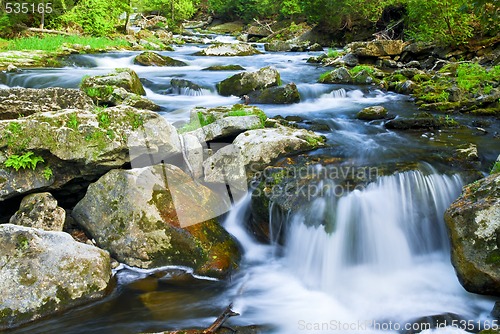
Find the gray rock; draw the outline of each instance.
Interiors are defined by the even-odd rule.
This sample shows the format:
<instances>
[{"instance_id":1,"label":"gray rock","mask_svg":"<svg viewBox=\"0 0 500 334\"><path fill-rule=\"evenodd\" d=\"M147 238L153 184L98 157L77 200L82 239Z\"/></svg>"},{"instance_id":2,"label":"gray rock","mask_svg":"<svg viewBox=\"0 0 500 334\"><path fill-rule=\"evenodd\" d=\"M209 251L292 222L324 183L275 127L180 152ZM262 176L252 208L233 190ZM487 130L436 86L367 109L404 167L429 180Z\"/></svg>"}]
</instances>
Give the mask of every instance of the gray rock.
<instances>
[{"instance_id":1,"label":"gray rock","mask_svg":"<svg viewBox=\"0 0 500 334\"><path fill-rule=\"evenodd\" d=\"M110 97L116 88L122 88L131 93L145 96L146 94L138 76L133 70L127 68L123 69L117 69L113 72L108 74L89 77L85 77L82 81L80 89L93 99L97 103L106 103L112 101Z\"/></svg>"},{"instance_id":2,"label":"gray rock","mask_svg":"<svg viewBox=\"0 0 500 334\"><path fill-rule=\"evenodd\" d=\"M347 45L347 48L350 48L352 53L362 57L374 57L393 56L401 54L406 44L401 40L374 40L376 41L362 42L354 42Z\"/></svg>"},{"instance_id":3,"label":"gray rock","mask_svg":"<svg viewBox=\"0 0 500 334\"><path fill-rule=\"evenodd\" d=\"M339 68L334 70L330 72L326 75L321 77L319 81L319 82L324 83L330 83L343 84L352 83L352 78L349 72L346 68L342 67Z\"/></svg>"},{"instance_id":4,"label":"gray rock","mask_svg":"<svg viewBox=\"0 0 500 334\"><path fill-rule=\"evenodd\" d=\"M224 96L231 96L229 95L241 96L250 92L274 86L278 86L281 82L280 74L277 70L269 67L265 67L255 72L244 72L236 74L228 78L217 84L218 93Z\"/></svg>"},{"instance_id":5,"label":"gray rock","mask_svg":"<svg viewBox=\"0 0 500 334\"><path fill-rule=\"evenodd\" d=\"M300 102L300 95L296 85L293 83L284 86L276 87L271 87L261 90L253 91L248 94L250 103L259 104L291 104Z\"/></svg>"},{"instance_id":6,"label":"gray rock","mask_svg":"<svg viewBox=\"0 0 500 334\"><path fill-rule=\"evenodd\" d=\"M264 47L265 51L272 52L287 52L292 51L292 48L297 46L289 41L285 41L275 40L265 44L264 43Z\"/></svg>"},{"instance_id":7,"label":"gray rock","mask_svg":"<svg viewBox=\"0 0 500 334\"><path fill-rule=\"evenodd\" d=\"M312 44L309 48L309 51L322 51L324 50L322 46L318 43L316 43Z\"/></svg>"},{"instance_id":8,"label":"gray rock","mask_svg":"<svg viewBox=\"0 0 500 334\"><path fill-rule=\"evenodd\" d=\"M500 262L500 251L498 247L500 231L500 174L494 174L464 187L462 194L445 212L445 221L448 228L451 241L451 258L459 280L466 290L476 293L490 295L500 296L500 273L498 269Z\"/></svg>"},{"instance_id":9,"label":"gray rock","mask_svg":"<svg viewBox=\"0 0 500 334\"><path fill-rule=\"evenodd\" d=\"M73 108L78 109L89 109L93 107L93 103L91 99L82 92L75 89L53 88L36 89L26 88L13 88L9 89L0 89L0 120L11 119L16 119L21 116L28 116L36 113L61 110Z\"/></svg>"},{"instance_id":10,"label":"gray rock","mask_svg":"<svg viewBox=\"0 0 500 334\"><path fill-rule=\"evenodd\" d=\"M354 67L359 64L359 61L358 56L352 53L347 53L347 54L341 57L341 59L347 66Z\"/></svg>"},{"instance_id":11,"label":"gray rock","mask_svg":"<svg viewBox=\"0 0 500 334\"><path fill-rule=\"evenodd\" d=\"M229 234L220 226L215 218L226 212L230 207L228 196L224 197L199 184L177 167L165 164L130 170L112 170L102 177L97 182L90 185L84 198L75 206L72 215L79 224L84 227L101 248L108 250L118 261L140 268L152 268L169 265L182 265L191 267L199 274L223 277L238 265L239 252L235 242Z\"/></svg>"},{"instance_id":12,"label":"gray rock","mask_svg":"<svg viewBox=\"0 0 500 334\"><path fill-rule=\"evenodd\" d=\"M415 68L420 69L421 67L421 65L419 61L414 60L412 61L411 61L406 64L405 63L405 67L410 68Z\"/></svg>"},{"instance_id":13,"label":"gray rock","mask_svg":"<svg viewBox=\"0 0 500 334\"><path fill-rule=\"evenodd\" d=\"M196 135L190 133L186 133L181 136L182 140L184 156L185 156L185 160L189 166L188 168L192 176L197 179L201 178L203 175L204 148L202 144L206 141L200 141Z\"/></svg>"},{"instance_id":14,"label":"gray rock","mask_svg":"<svg viewBox=\"0 0 500 334\"><path fill-rule=\"evenodd\" d=\"M397 82L395 86L395 91L402 94L411 94L418 86L416 83L411 80L406 80L402 82Z\"/></svg>"},{"instance_id":15,"label":"gray rock","mask_svg":"<svg viewBox=\"0 0 500 334\"><path fill-rule=\"evenodd\" d=\"M70 235L63 232L51 232L8 224L0 225L0 242L2 246L0 257L0 329L10 328L100 298L104 296L111 278L110 258L108 253L95 247L74 241Z\"/></svg>"},{"instance_id":16,"label":"gray rock","mask_svg":"<svg viewBox=\"0 0 500 334\"><path fill-rule=\"evenodd\" d=\"M0 185L0 201L42 189L46 190L61 189L72 191L72 181L78 179L83 185L86 180L92 180L114 168L120 168L129 162L137 166L145 166L181 154L179 138L176 129L162 117L156 113L124 106L118 106L95 112L91 110L68 110L40 113L10 121L0 122ZM13 153L13 148L23 147L25 154L31 153L33 157L45 159L34 168L16 169L4 167L4 163ZM47 174L47 167L53 175Z\"/></svg>"},{"instance_id":17,"label":"gray rock","mask_svg":"<svg viewBox=\"0 0 500 334\"><path fill-rule=\"evenodd\" d=\"M65 210L58 206L56 199L49 193L38 193L36 194L31 194L23 198L20 208L10 220L10 224L42 229L48 231L62 231L65 222L66 214Z\"/></svg>"},{"instance_id":18,"label":"gray rock","mask_svg":"<svg viewBox=\"0 0 500 334\"><path fill-rule=\"evenodd\" d=\"M7 67L6 71L12 73L18 72L19 70L15 65L11 64L10 63Z\"/></svg>"},{"instance_id":19,"label":"gray rock","mask_svg":"<svg viewBox=\"0 0 500 334\"><path fill-rule=\"evenodd\" d=\"M386 117L387 115L387 110L385 107L381 106L373 106L362 109L360 112L358 112L356 117L361 120L373 120L382 119Z\"/></svg>"},{"instance_id":20,"label":"gray rock","mask_svg":"<svg viewBox=\"0 0 500 334\"><path fill-rule=\"evenodd\" d=\"M259 129L247 131L237 136L232 145L226 146L218 151L204 162L205 181L209 182L222 183L226 180L237 182L246 178L245 167L255 172L262 169L266 163L270 163L272 160L290 153L310 150L324 145L324 139L313 132L302 129L295 129L282 126L275 128L271 128Z\"/></svg>"},{"instance_id":21,"label":"gray rock","mask_svg":"<svg viewBox=\"0 0 500 334\"><path fill-rule=\"evenodd\" d=\"M261 52L256 49L249 44L241 43L228 43L226 44L215 44L208 47L196 53L195 55L202 56L248 56L252 55L261 54Z\"/></svg>"},{"instance_id":22,"label":"gray rock","mask_svg":"<svg viewBox=\"0 0 500 334\"><path fill-rule=\"evenodd\" d=\"M134 58L134 63L139 65L146 66L166 66L175 67L188 66L185 62L171 58L172 57L164 56L154 52L147 51L142 53Z\"/></svg>"}]
</instances>

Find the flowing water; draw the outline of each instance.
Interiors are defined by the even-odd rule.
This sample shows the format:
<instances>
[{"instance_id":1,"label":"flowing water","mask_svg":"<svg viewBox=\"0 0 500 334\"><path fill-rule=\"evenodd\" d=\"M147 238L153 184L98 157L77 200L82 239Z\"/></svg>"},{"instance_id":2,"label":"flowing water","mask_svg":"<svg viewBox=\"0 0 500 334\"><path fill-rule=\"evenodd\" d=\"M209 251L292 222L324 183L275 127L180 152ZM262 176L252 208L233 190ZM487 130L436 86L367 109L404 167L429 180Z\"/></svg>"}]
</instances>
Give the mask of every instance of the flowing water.
<instances>
[{"instance_id":1,"label":"flowing water","mask_svg":"<svg viewBox=\"0 0 500 334\"><path fill-rule=\"evenodd\" d=\"M267 65L279 69L284 83L296 82L303 102L292 105L259 105L270 116L301 116L304 125L323 124L330 130L321 132L327 139L328 147L309 154L315 156L340 158L352 166L390 164L399 165L414 164L413 168L382 174L373 182L343 194L326 193L307 204L298 212L275 214L274 205L270 204L271 238L275 241L281 232L285 237L283 243L261 244L249 233L245 223L250 217L250 194L236 204L226 218L224 227L239 240L244 252L241 268L228 283L192 275L188 268L161 268L151 271L142 271L122 266L116 271L117 286L113 293L103 300L18 329L11 333L128 333L208 326L230 301L241 315L230 320L233 325L264 324L268 333L361 333L398 332L398 328L420 317L450 313L475 321L486 321L494 301L468 293L459 284L449 259L448 239L442 217L445 209L459 194L464 181L458 172L452 170L435 157L451 145L466 139L478 145L482 161L493 161L500 145L492 136L498 129L494 121L487 136L476 136L472 118L458 116L469 128L454 132L430 131L421 135L406 134L385 130L382 121L361 122L354 115L365 106L384 105L392 115L409 115L416 111L409 97L381 91L374 87L317 84L316 80L326 69L306 63L306 58L319 53L269 53L248 57L200 57L192 55L204 45L184 45L164 54L189 63L186 67L163 68L137 66L132 63L137 52L72 56L67 59L67 67L55 69L31 69L16 73L0 73L0 89L10 87L57 87L76 88L84 75L104 74L117 67L129 67L136 71L143 82L148 97L162 107L161 114L176 125L186 122L193 107L228 105L240 102L239 97L223 97L216 94L215 84L238 71L221 72L203 71L207 66L237 64L251 72ZM172 89L170 81L175 78L185 78L197 84L203 89ZM460 332L441 328L439 332ZM337 180L324 180L335 184Z\"/></svg>"}]
</instances>

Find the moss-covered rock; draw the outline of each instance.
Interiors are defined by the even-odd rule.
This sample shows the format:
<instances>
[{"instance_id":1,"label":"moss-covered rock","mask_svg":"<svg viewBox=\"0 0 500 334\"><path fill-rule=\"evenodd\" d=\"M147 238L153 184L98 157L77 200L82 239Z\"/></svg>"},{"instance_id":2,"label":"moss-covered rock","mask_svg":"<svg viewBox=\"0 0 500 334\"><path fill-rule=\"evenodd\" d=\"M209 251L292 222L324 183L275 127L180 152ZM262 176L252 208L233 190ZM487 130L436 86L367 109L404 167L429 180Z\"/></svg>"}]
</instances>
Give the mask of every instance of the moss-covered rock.
<instances>
[{"instance_id":1,"label":"moss-covered rock","mask_svg":"<svg viewBox=\"0 0 500 334\"><path fill-rule=\"evenodd\" d=\"M103 297L106 293L111 277L110 257L108 253L98 248L74 241L70 235L62 232L51 232L8 224L2 224L0 228L0 240L2 247L0 254L0 329L11 328L54 313L63 311L75 306Z\"/></svg>"},{"instance_id":2,"label":"moss-covered rock","mask_svg":"<svg viewBox=\"0 0 500 334\"><path fill-rule=\"evenodd\" d=\"M224 80L217 84L218 93L224 96L231 96L229 95L241 96L250 92L270 87L281 85L281 80L279 72L275 69L269 67L265 67L255 72L245 72L236 74Z\"/></svg>"},{"instance_id":3,"label":"moss-covered rock","mask_svg":"<svg viewBox=\"0 0 500 334\"><path fill-rule=\"evenodd\" d=\"M140 158L155 154L165 159L181 152L177 130L162 117L156 113L125 106L86 110L71 109L59 111L40 113L14 120L0 122L0 179L6 180L0 189L0 201L6 199L32 192L38 189L51 190L72 187L76 190L113 168L119 168L133 160L152 161ZM30 168L13 168L5 165L9 158L13 161L26 154L30 155L29 159L37 159L38 163ZM74 180L79 180L81 184L71 186Z\"/></svg>"},{"instance_id":4,"label":"moss-covered rock","mask_svg":"<svg viewBox=\"0 0 500 334\"><path fill-rule=\"evenodd\" d=\"M331 71L324 74L320 76L319 81L321 83L342 84L347 84L352 83L352 77L350 73L346 68L342 67L339 68Z\"/></svg>"},{"instance_id":5,"label":"moss-covered rock","mask_svg":"<svg viewBox=\"0 0 500 334\"><path fill-rule=\"evenodd\" d=\"M62 110L63 109L89 109L93 107L92 101L84 92L74 89L67 89L56 87L52 88L37 89L23 88L0 89L0 120L11 119L16 119L22 116L28 116L35 113Z\"/></svg>"},{"instance_id":6,"label":"moss-covered rock","mask_svg":"<svg viewBox=\"0 0 500 334\"><path fill-rule=\"evenodd\" d=\"M451 241L452 261L459 279L464 288L471 292L482 294L500 296L500 252L499 248L500 222L500 175L495 174L464 187L462 194L448 209L445 213L445 221L448 228Z\"/></svg>"},{"instance_id":7,"label":"moss-covered rock","mask_svg":"<svg viewBox=\"0 0 500 334\"><path fill-rule=\"evenodd\" d=\"M291 104L300 102L300 95L296 85L293 82L284 86L276 87L272 87L261 90L253 91L248 94L250 103L261 104Z\"/></svg>"},{"instance_id":8,"label":"moss-covered rock","mask_svg":"<svg viewBox=\"0 0 500 334\"><path fill-rule=\"evenodd\" d=\"M126 68L123 69L117 69L113 72L108 74L89 77L85 77L81 82L80 89L93 99L96 102L108 101L113 92L117 88L124 88L127 92L139 95L147 95L138 76L133 70Z\"/></svg>"},{"instance_id":9,"label":"moss-covered rock","mask_svg":"<svg viewBox=\"0 0 500 334\"><path fill-rule=\"evenodd\" d=\"M382 119L386 117L387 115L387 110L385 107L381 106L370 106L372 107L367 107L363 109L359 112L357 113L356 117L361 120L373 120Z\"/></svg>"},{"instance_id":10,"label":"moss-covered rock","mask_svg":"<svg viewBox=\"0 0 500 334\"><path fill-rule=\"evenodd\" d=\"M241 43L221 43L219 44L214 44L194 54L200 56L249 56L258 54L262 53L256 49L249 44Z\"/></svg>"},{"instance_id":11,"label":"moss-covered rock","mask_svg":"<svg viewBox=\"0 0 500 334\"><path fill-rule=\"evenodd\" d=\"M90 186L84 199L75 206L73 216L78 223L82 225L95 240L100 247L107 250L118 260L129 265L142 268L151 268L169 265L182 265L192 267L199 274L223 277L238 266L239 252L235 242L229 234L220 226L215 218L227 211L231 205L225 199L207 188L194 182L191 177L173 165L158 165L139 169L111 171Z\"/></svg>"},{"instance_id":12,"label":"moss-covered rock","mask_svg":"<svg viewBox=\"0 0 500 334\"><path fill-rule=\"evenodd\" d=\"M30 194L22 199L19 210L11 217L10 222L11 224L41 229L49 231L62 231L65 222L66 214L65 210L58 206L57 200L49 193L38 193L34 194Z\"/></svg>"},{"instance_id":13,"label":"moss-covered rock","mask_svg":"<svg viewBox=\"0 0 500 334\"><path fill-rule=\"evenodd\" d=\"M362 57L379 57L400 55L407 44L401 40L374 40L376 41L362 42L355 42L348 44L347 48L350 48L352 53Z\"/></svg>"},{"instance_id":14,"label":"moss-covered rock","mask_svg":"<svg viewBox=\"0 0 500 334\"><path fill-rule=\"evenodd\" d=\"M171 58L171 57L161 55L155 52L146 51L142 53L134 58L134 63L139 65L146 66L168 66L173 67L188 66L185 62Z\"/></svg>"},{"instance_id":15,"label":"moss-covered rock","mask_svg":"<svg viewBox=\"0 0 500 334\"><path fill-rule=\"evenodd\" d=\"M40 50L34 50L30 51L12 51L0 52L0 70L5 70L10 64L19 68L23 68L42 67L47 66L58 67L62 66L58 59L58 54L44 51Z\"/></svg>"},{"instance_id":16,"label":"moss-covered rock","mask_svg":"<svg viewBox=\"0 0 500 334\"><path fill-rule=\"evenodd\" d=\"M448 116L446 117L436 117L428 113L422 113L416 115L412 117L398 117L389 121L385 124L386 128L390 129L401 130L411 130L409 129L418 130L432 130L444 128L454 128L462 126L456 120Z\"/></svg>"},{"instance_id":17,"label":"moss-covered rock","mask_svg":"<svg viewBox=\"0 0 500 334\"><path fill-rule=\"evenodd\" d=\"M237 71L244 70L246 69L239 65L213 65L215 66L210 66L206 68L202 69L205 71Z\"/></svg>"}]
</instances>

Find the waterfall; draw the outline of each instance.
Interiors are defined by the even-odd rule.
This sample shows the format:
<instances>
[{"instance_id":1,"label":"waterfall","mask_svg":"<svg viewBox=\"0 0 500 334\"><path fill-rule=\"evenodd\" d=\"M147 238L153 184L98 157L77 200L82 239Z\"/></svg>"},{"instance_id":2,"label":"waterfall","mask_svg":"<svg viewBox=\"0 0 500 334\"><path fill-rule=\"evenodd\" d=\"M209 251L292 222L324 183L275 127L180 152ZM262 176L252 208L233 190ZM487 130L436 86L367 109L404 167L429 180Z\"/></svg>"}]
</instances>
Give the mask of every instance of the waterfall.
<instances>
[{"instance_id":1,"label":"waterfall","mask_svg":"<svg viewBox=\"0 0 500 334\"><path fill-rule=\"evenodd\" d=\"M462 179L457 175L441 175L432 170L428 173L418 170L414 170L381 177L374 183L370 184L363 189L357 189L338 199L332 194L317 199L310 205L314 206L307 217L299 212L291 218L287 242L286 256L290 266L309 286L328 291L334 290L338 283L339 273L345 268L360 265L369 265L375 270L391 271L411 265L416 257L434 252L448 253L448 241L443 219L443 214L449 204L459 195L462 185ZM334 227L318 226L317 221L325 221ZM333 231L328 233L325 228Z\"/></svg>"},{"instance_id":2,"label":"waterfall","mask_svg":"<svg viewBox=\"0 0 500 334\"><path fill-rule=\"evenodd\" d=\"M341 88L337 90L333 90L331 93L333 98L335 99L339 99L346 98L347 96L347 91L343 88Z\"/></svg>"}]
</instances>

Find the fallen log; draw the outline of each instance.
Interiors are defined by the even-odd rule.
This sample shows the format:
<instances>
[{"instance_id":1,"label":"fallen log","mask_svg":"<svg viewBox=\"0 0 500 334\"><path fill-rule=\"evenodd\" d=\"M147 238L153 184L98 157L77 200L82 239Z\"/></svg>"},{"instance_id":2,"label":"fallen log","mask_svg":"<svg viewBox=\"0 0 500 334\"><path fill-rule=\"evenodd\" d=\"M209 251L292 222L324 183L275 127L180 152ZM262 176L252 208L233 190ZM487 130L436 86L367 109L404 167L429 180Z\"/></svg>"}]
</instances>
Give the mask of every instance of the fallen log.
<instances>
[{"instance_id":1,"label":"fallen log","mask_svg":"<svg viewBox=\"0 0 500 334\"><path fill-rule=\"evenodd\" d=\"M63 31L54 30L38 28L29 28L26 30L34 32L43 33L56 34L69 36L74 35Z\"/></svg>"},{"instance_id":2,"label":"fallen log","mask_svg":"<svg viewBox=\"0 0 500 334\"><path fill-rule=\"evenodd\" d=\"M213 324L203 331L203 334L212 334L216 333L218 329L222 327L225 321L230 317L239 315L240 314L231 310L231 309L233 305L232 302L218 317L214 322Z\"/></svg>"}]
</instances>

